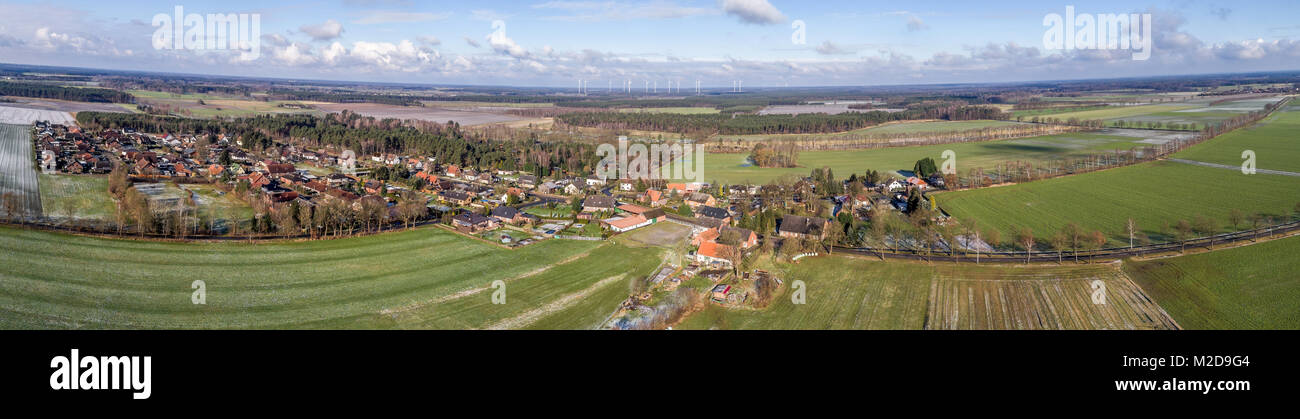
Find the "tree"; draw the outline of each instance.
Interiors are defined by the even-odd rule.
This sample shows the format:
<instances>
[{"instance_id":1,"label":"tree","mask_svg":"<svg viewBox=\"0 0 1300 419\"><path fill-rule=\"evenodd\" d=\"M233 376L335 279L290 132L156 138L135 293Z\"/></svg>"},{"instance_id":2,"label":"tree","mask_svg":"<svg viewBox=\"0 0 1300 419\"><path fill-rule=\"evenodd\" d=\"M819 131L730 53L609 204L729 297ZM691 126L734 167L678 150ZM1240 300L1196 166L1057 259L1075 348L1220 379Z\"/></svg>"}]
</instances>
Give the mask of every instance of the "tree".
<instances>
[{"instance_id":1,"label":"tree","mask_svg":"<svg viewBox=\"0 0 1300 419\"><path fill-rule=\"evenodd\" d=\"M938 172L937 165L932 157L926 157L917 161L914 165L914 169L913 171L916 176L922 178L926 178L933 174Z\"/></svg>"},{"instance_id":2,"label":"tree","mask_svg":"<svg viewBox=\"0 0 1300 419\"><path fill-rule=\"evenodd\" d=\"M1068 240L1068 243L1072 251L1076 264L1078 261L1078 250L1082 245L1086 235L1085 231L1076 223L1072 222L1063 227L1062 232Z\"/></svg>"},{"instance_id":3,"label":"tree","mask_svg":"<svg viewBox=\"0 0 1300 419\"><path fill-rule=\"evenodd\" d=\"M992 250L996 250L996 249L1002 242L1002 235L1001 230L994 228L990 228L984 233L984 238L985 242L989 244Z\"/></svg>"},{"instance_id":4,"label":"tree","mask_svg":"<svg viewBox=\"0 0 1300 419\"><path fill-rule=\"evenodd\" d=\"M1064 249L1068 247L1070 241L1069 237L1063 230L1052 235L1049 239L1050 243L1055 250L1056 248L1058 255L1058 264L1062 263L1062 256Z\"/></svg>"},{"instance_id":5,"label":"tree","mask_svg":"<svg viewBox=\"0 0 1300 419\"><path fill-rule=\"evenodd\" d=\"M1099 230L1095 230L1090 234L1088 243L1090 250L1096 250L1102 248L1105 244L1107 242L1107 238L1105 234Z\"/></svg>"},{"instance_id":6,"label":"tree","mask_svg":"<svg viewBox=\"0 0 1300 419\"><path fill-rule=\"evenodd\" d=\"M1024 227L1017 230L1016 237L1016 242L1022 246L1027 252L1026 259L1026 263L1029 263L1036 240L1034 236L1031 228Z\"/></svg>"},{"instance_id":7,"label":"tree","mask_svg":"<svg viewBox=\"0 0 1300 419\"><path fill-rule=\"evenodd\" d=\"M1180 243L1180 253L1185 250L1185 242L1190 237L1193 230L1192 224L1188 221L1184 219L1177 222L1175 226L1176 238Z\"/></svg>"},{"instance_id":8,"label":"tree","mask_svg":"<svg viewBox=\"0 0 1300 419\"><path fill-rule=\"evenodd\" d=\"M691 209L689 205L684 203L679 205L678 209L679 215L686 217L694 217L693 211Z\"/></svg>"}]
</instances>

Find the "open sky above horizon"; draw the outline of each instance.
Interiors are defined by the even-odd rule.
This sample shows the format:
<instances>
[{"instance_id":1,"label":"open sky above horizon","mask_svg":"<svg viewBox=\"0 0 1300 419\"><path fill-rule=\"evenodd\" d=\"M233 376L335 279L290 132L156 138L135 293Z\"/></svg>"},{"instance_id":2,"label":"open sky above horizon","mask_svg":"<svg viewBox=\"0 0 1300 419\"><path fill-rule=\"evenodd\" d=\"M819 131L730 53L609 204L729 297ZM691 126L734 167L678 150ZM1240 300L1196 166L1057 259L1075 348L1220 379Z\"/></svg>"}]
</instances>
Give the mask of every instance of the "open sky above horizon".
<instances>
[{"instance_id":1,"label":"open sky above horizon","mask_svg":"<svg viewBox=\"0 0 1300 419\"><path fill-rule=\"evenodd\" d=\"M1043 2L1039 1L970 2L962 1L792 1L770 0L530 1L431 2L391 0L131 2L73 1L0 1L0 62L238 76L414 83L572 87L586 79L594 92L630 80L636 89L651 81L661 88L673 81L690 90L697 80L706 87L728 86L734 80L744 80L745 86L814 86L997 82L1288 70L1300 69L1300 6L1284 1L1237 2L1192 0ZM1044 42L1044 17L1051 13L1064 15L1068 4L1082 14L1151 14L1153 49L1149 60L1133 60L1130 50L1050 50ZM156 49L153 44L155 15L173 16L178 5L189 15L256 13L260 19L259 48L255 58L249 51Z\"/></svg>"}]
</instances>

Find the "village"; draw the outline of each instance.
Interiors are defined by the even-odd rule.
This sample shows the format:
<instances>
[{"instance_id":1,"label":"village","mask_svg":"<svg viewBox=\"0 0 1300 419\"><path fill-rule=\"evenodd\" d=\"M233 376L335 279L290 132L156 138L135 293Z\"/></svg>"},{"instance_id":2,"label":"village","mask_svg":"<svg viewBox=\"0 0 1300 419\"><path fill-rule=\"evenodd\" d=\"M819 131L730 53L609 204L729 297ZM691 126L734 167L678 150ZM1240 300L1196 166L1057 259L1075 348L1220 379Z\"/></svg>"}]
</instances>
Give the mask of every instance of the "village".
<instances>
[{"instance_id":1,"label":"village","mask_svg":"<svg viewBox=\"0 0 1300 419\"><path fill-rule=\"evenodd\" d=\"M125 178L130 187L115 192L119 220L133 222L140 233L193 237L222 236L325 238L433 224L510 249L544 240L602 240L667 222L686 227L683 267L675 265L648 281L652 289L669 292L695 277L704 278L709 300L721 305L746 305L761 287L765 295L782 282L751 263L753 253L780 254L789 260L830 252L833 245L861 243L867 239L866 220L882 216L904 219L906 213L923 213L927 223L944 217L936 212L911 210L932 209L923 192L944 183L943 176L897 178L871 173L838 181L820 168L807 177L786 179L763 185L719 185L700 182L670 182L658 179L608 179L576 173L545 178L519 171L441 164L431 157L385 154L358 156L352 151L311 150L285 143L256 155L245 149L242 139L224 135L156 134L116 128L87 134L77 127L40 122L33 128L37 163L42 174ZM210 198L193 191L208 191L246 204L248 219L204 219L203 202ZM652 295L631 296L624 309L644 308ZM187 193L168 193L172 187Z\"/></svg>"}]
</instances>

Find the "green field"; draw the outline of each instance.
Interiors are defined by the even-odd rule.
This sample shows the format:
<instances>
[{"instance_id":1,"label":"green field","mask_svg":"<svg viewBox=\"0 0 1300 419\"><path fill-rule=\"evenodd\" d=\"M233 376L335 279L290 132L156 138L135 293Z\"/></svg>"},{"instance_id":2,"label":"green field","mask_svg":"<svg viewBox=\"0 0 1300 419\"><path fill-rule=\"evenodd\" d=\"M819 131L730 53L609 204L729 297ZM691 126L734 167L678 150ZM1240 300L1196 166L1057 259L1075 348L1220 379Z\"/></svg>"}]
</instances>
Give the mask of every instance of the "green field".
<instances>
[{"instance_id":1,"label":"green field","mask_svg":"<svg viewBox=\"0 0 1300 419\"><path fill-rule=\"evenodd\" d=\"M704 311L693 314L679 325L678 329L921 329L924 325L932 268L922 264L877 262L860 258L834 257L808 258L793 267L789 276L782 279L787 287L785 293L778 295L770 306L762 310L729 310L710 303ZM789 286L796 280L802 280L806 285L806 304L798 305L791 302Z\"/></svg>"},{"instance_id":2,"label":"green field","mask_svg":"<svg viewBox=\"0 0 1300 419\"><path fill-rule=\"evenodd\" d=\"M1255 151L1257 168L1264 169L1300 172L1300 105L1291 104L1278 111L1256 125L1231 132L1175 154L1171 157L1212 163L1240 166L1244 161L1242 154L1245 149Z\"/></svg>"},{"instance_id":3,"label":"green field","mask_svg":"<svg viewBox=\"0 0 1300 419\"><path fill-rule=\"evenodd\" d=\"M1041 242L1068 223L1074 222L1088 230L1100 230L1110 237L1112 245L1127 245L1124 225L1129 217L1135 219L1140 229L1157 241L1172 239L1163 230L1164 222L1174 226L1180 218L1190 221L1198 215L1214 218L1221 231L1239 230L1249 227L1245 225L1234 228L1227 225L1229 212L1235 208L1247 215L1258 212L1276 216L1288 216L1300 198L1300 178L1266 174L1244 175L1236 171L1163 161L1159 161L1101 171L1006 186L935 194L939 207L960 220L975 219L983 228L996 227L1004 232L1003 238L1010 240L1015 227L1031 227Z\"/></svg>"},{"instance_id":4,"label":"green field","mask_svg":"<svg viewBox=\"0 0 1300 419\"><path fill-rule=\"evenodd\" d=\"M104 176L82 175L41 174L38 181L41 193L42 206L46 216L63 219L70 215L74 218L108 220L114 219L116 205L108 191L108 179Z\"/></svg>"},{"instance_id":5,"label":"green field","mask_svg":"<svg viewBox=\"0 0 1300 419\"><path fill-rule=\"evenodd\" d=\"M1213 105L1209 104L1219 98L1215 97L1204 97L1174 104L1159 104L1128 106L1115 106L1092 110L1053 114L1048 116L1063 120L1076 117L1081 120L1105 120L1108 126L1122 126L1120 122L1134 126L1152 122L1180 124L1191 124L1193 129L1199 129L1207 125L1221 122L1236 116L1250 112L1262 110L1267 104L1277 101L1280 97L1249 98Z\"/></svg>"},{"instance_id":6,"label":"green field","mask_svg":"<svg viewBox=\"0 0 1300 419\"><path fill-rule=\"evenodd\" d=\"M51 328L378 328L595 327L626 297L629 279L649 274L660 260L660 247L636 248L602 242L549 240L511 251L433 227L364 237L321 241L254 244L235 242L211 243L167 243L93 238L0 227L0 329ZM191 282L198 279L206 281L207 305L191 304ZM506 280L506 304L492 305L492 281Z\"/></svg>"},{"instance_id":7,"label":"green field","mask_svg":"<svg viewBox=\"0 0 1300 419\"><path fill-rule=\"evenodd\" d=\"M1077 157L1094 153L1145 147L1150 145L1142 143L1146 138L1138 135L1160 136L1166 132L1153 131L1125 130L1121 136L1119 131L1083 132L995 141L943 144L939 145L832 151L809 151L798 153L799 168L760 168L749 164L747 154L712 153L705 155L703 179L724 183L765 183L786 174L807 176L813 168L830 167L839 178L846 178L852 173L863 174L868 168L889 174L901 170L911 171L917 160L928 156L941 163L944 150L953 150L956 154L958 171L964 175L971 169L978 167L990 168L1002 162L1017 161L1040 162L1067 157Z\"/></svg>"},{"instance_id":8,"label":"green field","mask_svg":"<svg viewBox=\"0 0 1300 419\"><path fill-rule=\"evenodd\" d=\"M931 264L839 256L822 256L806 259L786 267L786 290L766 309L730 309L711 303L703 310L692 315L679 325L680 329L1113 329L1170 329L1176 326L1158 305L1151 304L1140 289L1127 280L1115 265L1044 265L1022 266L957 264ZM1093 280L1103 280L1107 285L1108 304L1098 305L1091 302L1090 285ZM797 305L791 301L791 286L796 279L806 284L805 304Z\"/></svg>"},{"instance_id":9,"label":"green field","mask_svg":"<svg viewBox=\"0 0 1300 419\"><path fill-rule=\"evenodd\" d=\"M1173 258L1126 262L1123 270L1186 329L1300 329L1300 310L1296 310L1296 302L1300 300L1300 257L1300 238L1294 237L1230 249Z\"/></svg>"}]
</instances>

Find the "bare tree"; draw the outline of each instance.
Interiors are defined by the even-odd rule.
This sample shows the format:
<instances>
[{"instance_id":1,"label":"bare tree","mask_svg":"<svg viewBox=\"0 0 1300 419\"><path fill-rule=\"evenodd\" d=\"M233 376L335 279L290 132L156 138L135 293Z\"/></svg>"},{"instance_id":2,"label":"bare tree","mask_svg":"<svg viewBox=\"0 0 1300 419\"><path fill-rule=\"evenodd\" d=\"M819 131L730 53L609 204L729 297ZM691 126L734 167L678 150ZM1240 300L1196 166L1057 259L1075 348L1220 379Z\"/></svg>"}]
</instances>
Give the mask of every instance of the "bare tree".
<instances>
[{"instance_id":1,"label":"bare tree","mask_svg":"<svg viewBox=\"0 0 1300 419\"><path fill-rule=\"evenodd\" d=\"M1026 263L1028 263L1032 255L1034 245L1036 242L1036 238L1034 237L1032 229L1025 227L1018 230L1016 234L1016 242L1022 246L1027 252L1026 259Z\"/></svg>"},{"instance_id":2,"label":"bare tree","mask_svg":"<svg viewBox=\"0 0 1300 419\"><path fill-rule=\"evenodd\" d=\"M1130 243L1130 249L1134 248L1134 239L1137 229L1137 225L1134 219L1128 218L1126 225L1126 229L1129 237Z\"/></svg>"}]
</instances>

